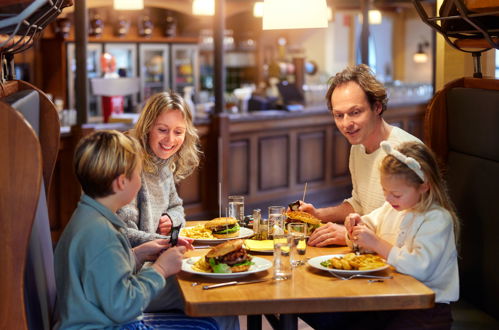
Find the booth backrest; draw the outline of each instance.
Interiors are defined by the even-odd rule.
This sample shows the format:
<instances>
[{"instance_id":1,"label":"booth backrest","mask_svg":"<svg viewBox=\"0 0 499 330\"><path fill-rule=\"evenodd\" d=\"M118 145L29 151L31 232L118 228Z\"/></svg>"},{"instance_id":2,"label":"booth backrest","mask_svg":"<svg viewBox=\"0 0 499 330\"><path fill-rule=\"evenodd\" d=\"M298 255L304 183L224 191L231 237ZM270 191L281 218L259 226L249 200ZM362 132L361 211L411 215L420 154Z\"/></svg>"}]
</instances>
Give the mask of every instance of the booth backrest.
<instances>
[{"instance_id":1,"label":"booth backrest","mask_svg":"<svg viewBox=\"0 0 499 330\"><path fill-rule=\"evenodd\" d=\"M54 322L54 313L56 294L53 257L53 246L51 237L46 194L46 187L49 183L42 178L39 190L39 196L32 226L25 227L31 228L31 232L26 260L26 269L24 277L26 314L29 327L35 329L50 329ZM1 102L18 111L32 127L38 137L37 144L43 153L45 140L42 141L41 136L51 136L50 141L54 136L59 137L59 123L57 119L51 123L46 118L58 118L48 113L56 110L52 107L41 106L43 102L47 106L44 96L39 91L32 89L23 89L2 98ZM42 173L52 173L53 168L46 168L51 162L44 161L42 165ZM55 157L47 152L43 157L54 159ZM54 149L45 147L45 151ZM52 129L51 133L43 130Z\"/></svg>"},{"instance_id":2,"label":"booth backrest","mask_svg":"<svg viewBox=\"0 0 499 330\"><path fill-rule=\"evenodd\" d=\"M496 272L499 249L499 135L499 84L497 80L465 78L451 83L436 95L428 109L426 127L435 130L426 135L433 138L426 141L432 148L432 143L443 162L450 193L455 204L462 224L460 252L460 260L461 298L473 304L486 312L499 319L499 311L497 301L499 294L499 277Z\"/></svg>"}]
</instances>

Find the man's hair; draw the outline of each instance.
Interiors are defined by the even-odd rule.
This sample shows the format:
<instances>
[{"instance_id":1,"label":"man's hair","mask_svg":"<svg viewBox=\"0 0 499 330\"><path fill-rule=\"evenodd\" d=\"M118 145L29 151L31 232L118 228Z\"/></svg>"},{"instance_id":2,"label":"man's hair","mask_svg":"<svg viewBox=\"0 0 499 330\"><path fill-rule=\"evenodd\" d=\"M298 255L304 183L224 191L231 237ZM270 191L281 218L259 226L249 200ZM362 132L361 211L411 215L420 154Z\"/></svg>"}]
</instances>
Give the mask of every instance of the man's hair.
<instances>
[{"instance_id":1,"label":"man's hair","mask_svg":"<svg viewBox=\"0 0 499 330\"><path fill-rule=\"evenodd\" d=\"M329 79L330 85L326 94L326 100L329 111L332 111L333 107L331 100L332 93L339 86L349 82L354 82L358 84L365 93L372 110L377 102L381 103L382 109L380 115L386 110L388 99L385 87L375 77L371 69L366 64L360 64L353 66L349 66L345 69Z\"/></svg>"},{"instance_id":2,"label":"man's hair","mask_svg":"<svg viewBox=\"0 0 499 330\"><path fill-rule=\"evenodd\" d=\"M136 139L114 130L102 131L98 131L81 139L76 148L74 160L74 166L75 172L85 194L93 198L100 197L105 197L113 194L112 182L120 175L125 174L127 178L131 178L133 171L142 159L140 145Z\"/></svg>"}]
</instances>

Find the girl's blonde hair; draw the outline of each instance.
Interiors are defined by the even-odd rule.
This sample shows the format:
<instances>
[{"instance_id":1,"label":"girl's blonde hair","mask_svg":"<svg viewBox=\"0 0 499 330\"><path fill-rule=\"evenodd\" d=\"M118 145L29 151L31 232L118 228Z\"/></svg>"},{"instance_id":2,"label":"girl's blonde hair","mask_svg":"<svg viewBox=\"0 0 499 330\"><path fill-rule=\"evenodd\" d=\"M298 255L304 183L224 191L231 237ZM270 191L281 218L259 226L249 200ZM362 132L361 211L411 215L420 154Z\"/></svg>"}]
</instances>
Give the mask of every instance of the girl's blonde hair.
<instances>
[{"instance_id":1,"label":"girl's blonde hair","mask_svg":"<svg viewBox=\"0 0 499 330\"><path fill-rule=\"evenodd\" d=\"M85 194L93 198L100 197L105 197L113 194L112 182L119 176L123 174L130 180L135 167L141 162L142 156L141 148L139 142L134 138L114 130L105 130L95 132L81 139L78 144L75 151L74 164L75 172Z\"/></svg>"},{"instance_id":2,"label":"girl's blonde hair","mask_svg":"<svg viewBox=\"0 0 499 330\"><path fill-rule=\"evenodd\" d=\"M141 113L137 123L131 134L138 139L144 151L144 171L151 173L155 173L159 170L158 165L154 160L155 158L154 152L149 148L149 133L157 118L165 111L173 111L177 110L181 112L186 123L186 132L184 142L179 150L167 160L167 164L173 172L174 177L177 182L188 176L199 166L200 160L199 137L196 129L193 124L193 119L191 110L187 104L181 96L174 92L163 92L152 95L147 101Z\"/></svg>"},{"instance_id":3,"label":"girl's blonde hair","mask_svg":"<svg viewBox=\"0 0 499 330\"><path fill-rule=\"evenodd\" d=\"M416 142L406 142L399 145L396 149L407 157L412 157L419 163L424 174L425 181L430 188L422 195L421 200L412 208L417 212L424 212L428 211L433 203L435 203L447 209L451 215L453 221L455 238L457 244L460 234L460 223L456 213L454 205L448 194L446 183L439 169L435 155L426 145ZM417 188L424 183L418 175L404 163L391 155L387 155L382 161L380 169L382 174L402 176L408 184Z\"/></svg>"}]
</instances>

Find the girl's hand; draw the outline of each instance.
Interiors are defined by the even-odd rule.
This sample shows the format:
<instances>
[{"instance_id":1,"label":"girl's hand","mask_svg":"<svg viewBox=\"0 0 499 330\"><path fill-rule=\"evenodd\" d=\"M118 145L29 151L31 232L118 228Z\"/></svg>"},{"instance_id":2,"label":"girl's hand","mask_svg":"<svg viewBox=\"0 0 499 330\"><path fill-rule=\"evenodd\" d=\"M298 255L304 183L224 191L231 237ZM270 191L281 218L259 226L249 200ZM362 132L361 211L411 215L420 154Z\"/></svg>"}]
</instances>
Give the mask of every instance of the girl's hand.
<instances>
[{"instance_id":1,"label":"girl's hand","mask_svg":"<svg viewBox=\"0 0 499 330\"><path fill-rule=\"evenodd\" d=\"M170 247L169 243L167 239L157 239L142 244L134 248L132 248L139 262L142 263L146 261L152 261L156 260L159 254L164 250Z\"/></svg>"},{"instance_id":2,"label":"girl's hand","mask_svg":"<svg viewBox=\"0 0 499 330\"><path fill-rule=\"evenodd\" d=\"M379 242L379 237L369 228L361 223L353 227L351 237L352 237L352 241L365 250L376 251L376 248Z\"/></svg>"},{"instance_id":3,"label":"girl's hand","mask_svg":"<svg viewBox=\"0 0 499 330\"><path fill-rule=\"evenodd\" d=\"M350 213L345 219L345 227L347 231L348 235L349 238L352 239L352 231L354 227L362 223L362 221L360 215L356 213Z\"/></svg>"},{"instance_id":4,"label":"girl's hand","mask_svg":"<svg viewBox=\"0 0 499 330\"><path fill-rule=\"evenodd\" d=\"M163 215L162 215L159 221L158 230L157 228L157 233L161 235L168 235L171 231L173 223L169 216L165 214Z\"/></svg>"},{"instance_id":5,"label":"girl's hand","mask_svg":"<svg viewBox=\"0 0 499 330\"><path fill-rule=\"evenodd\" d=\"M185 246L177 246L169 249L162 253L155 262L152 267L156 270L166 278L174 274L178 273L181 269L182 261L182 257L186 250Z\"/></svg>"},{"instance_id":6,"label":"girl's hand","mask_svg":"<svg viewBox=\"0 0 499 330\"><path fill-rule=\"evenodd\" d=\"M178 238L177 245L177 246L181 246L185 247L187 251L195 249L194 248L192 244L194 240L195 239L187 238Z\"/></svg>"}]
</instances>

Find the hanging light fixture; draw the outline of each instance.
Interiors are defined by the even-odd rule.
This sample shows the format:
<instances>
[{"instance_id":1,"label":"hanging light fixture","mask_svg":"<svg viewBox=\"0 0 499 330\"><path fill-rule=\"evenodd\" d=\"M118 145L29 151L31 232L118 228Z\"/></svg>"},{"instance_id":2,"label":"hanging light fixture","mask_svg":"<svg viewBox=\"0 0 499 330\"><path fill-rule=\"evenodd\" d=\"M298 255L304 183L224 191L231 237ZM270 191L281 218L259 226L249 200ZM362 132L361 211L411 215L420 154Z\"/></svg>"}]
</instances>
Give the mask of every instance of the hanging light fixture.
<instances>
[{"instance_id":1,"label":"hanging light fixture","mask_svg":"<svg viewBox=\"0 0 499 330\"><path fill-rule=\"evenodd\" d=\"M382 16L381 11L377 10L369 10L368 12L368 16L369 24L373 25L377 25L382 23Z\"/></svg>"},{"instance_id":2,"label":"hanging light fixture","mask_svg":"<svg viewBox=\"0 0 499 330\"><path fill-rule=\"evenodd\" d=\"M144 8L144 4L143 0L113 0L113 8L116 10L141 10Z\"/></svg>"},{"instance_id":3,"label":"hanging light fixture","mask_svg":"<svg viewBox=\"0 0 499 330\"><path fill-rule=\"evenodd\" d=\"M334 11L332 7L328 6L327 9L327 18L328 22L334 21Z\"/></svg>"},{"instance_id":4,"label":"hanging light fixture","mask_svg":"<svg viewBox=\"0 0 499 330\"><path fill-rule=\"evenodd\" d=\"M263 30L284 29L320 28L324 28L328 26L327 13L327 7L326 0L309 0L305 1L301 0L265 0L264 2L263 21Z\"/></svg>"},{"instance_id":5,"label":"hanging light fixture","mask_svg":"<svg viewBox=\"0 0 499 330\"><path fill-rule=\"evenodd\" d=\"M254 3L253 10L253 16L256 17L263 17L263 11L264 3L262 1L258 1Z\"/></svg>"},{"instance_id":6,"label":"hanging light fixture","mask_svg":"<svg viewBox=\"0 0 499 330\"><path fill-rule=\"evenodd\" d=\"M213 16L215 11L215 4L214 0L193 0L192 5L192 11L193 15L204 16Z\"/></svg>"},{"instance_id":7,"label":"hanging light fixture","mask_svg":"<svg viewBox=\"0 0 499 330\"><path fill-rule=\"evenodd\" d=\"M418 49L416 53L414 53L413 57L413 61L416 63L427 63L428 61L428 55L425 51L424 49L430 46L428 41L423 41L425 42L418 43Z\"/></svg>"}]
</instances>

